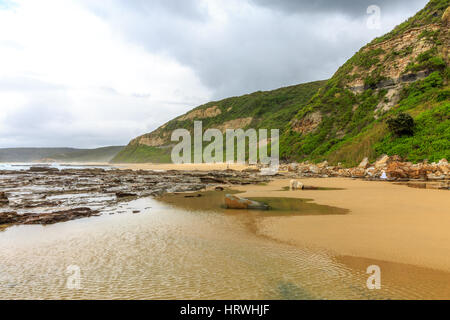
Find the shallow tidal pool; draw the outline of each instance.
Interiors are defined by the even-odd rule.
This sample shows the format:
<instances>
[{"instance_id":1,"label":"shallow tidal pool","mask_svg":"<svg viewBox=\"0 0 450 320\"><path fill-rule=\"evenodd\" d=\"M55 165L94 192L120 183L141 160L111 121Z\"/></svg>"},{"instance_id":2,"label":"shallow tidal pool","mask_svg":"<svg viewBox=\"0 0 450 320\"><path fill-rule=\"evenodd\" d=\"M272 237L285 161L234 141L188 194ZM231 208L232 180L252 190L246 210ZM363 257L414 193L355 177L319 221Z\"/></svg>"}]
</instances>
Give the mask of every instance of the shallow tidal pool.
<instances>
[{"instance_id":1,"label":"shallow tidal pool","mask_svg":"<svg viewBox=\"0 0 450 320\"><path fill-rule=\"evenodd\" d=\"M222 208L220 199L224 193L204 194L200 197L187 198L183 195L166 196L161 199L144 198L120 204L101 216L45 226L14 226L0 232L0 299L362 299L417 298L426 297L426 292L383 282L383 290L368 290L366 286L367 276L364 268L354 268L344 263L325 250L295 247L260 236L257 231L257 220L265 214L293 214L300 206L318 214L346 214L345 210L323 206L318 206L306 201L297 204L285 212L251 212L227 211Z\"/></svg>"}]
</instances>

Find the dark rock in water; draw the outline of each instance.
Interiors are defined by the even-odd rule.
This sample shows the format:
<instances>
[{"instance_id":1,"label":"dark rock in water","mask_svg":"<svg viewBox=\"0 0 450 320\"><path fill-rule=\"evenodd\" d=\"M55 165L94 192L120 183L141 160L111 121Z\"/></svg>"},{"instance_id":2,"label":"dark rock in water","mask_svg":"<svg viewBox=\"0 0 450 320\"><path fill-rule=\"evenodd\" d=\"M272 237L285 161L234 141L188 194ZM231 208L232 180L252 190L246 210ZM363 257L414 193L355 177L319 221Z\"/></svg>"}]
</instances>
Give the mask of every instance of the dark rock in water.
<instances>
[{"instance_id":1,"label":"dark rock in water","mask_svg":"<svg viewBox=\"0 0 450 320\"><path fill-rule=\"evenodd\" d=\"M203 183L215 183L226 184L227 182L227 181L221 178L217 177L209 176L205 176L207 177L200 177L200 181Z\"/></svg>"},{"instance_id":2,"label":"dark rock in water","mask_svg":"<svg viewBox=\"0 0 450 320\"><path fill-rule=\"evenodd\" d=\"M4 192L0 192L0 206L8 205L9 203L9 201L5 193Z\"/></svg>"},{"instance_id":3,"label":"dark rock in water","mask_svg":"<svg viewBox=\"0 0 450 320\"><path fill-rule=\"evenodd\" d=\"M116 192L116 197L119 198L135 197L138 195L134 193L122 192Z\"/></svg>"},{"instance_id":4,"label":"dark rock in water","mask_svg":"<svg viewBox=\"0 0 450 320\"><path fill-rule=\"evenodd\" d=\"M69 210L59 211L49 213L44 213L40 214L34 213L17 214L16 212L0 212L0 224L52 224L81 218L85 217L89 217L94 215L98 215L98 211L95 211L89 208L77 208Z\"/></svg>"},{"instance_id":5,"label":"dark rock in water","mask_svg":"<svg viewBox=\"0 0 450 320\"><path fill-rule=\"evenodd\" d=\"M220 186L216 186L218 187L215 187L215 191L224 191L224 188Z\"/></svg>"},{"instance_id":6,"label":"dark rock in water","mask_svg":"<svg viewBox=\"0 0 450 320\"><path fill-rule=\"evenodd\" d=\"M33 166L29 168L30 173L31 172L59 172L59 169L50 167L45 167Z\"/></svg>"},{"instance_id":7,"label":"dark rock in water","mask_svg":"<svg viewBox=\"0 0 450 320\"><path fill-rule=\"evenodd\" d=\"M269 206L263 203L243 198L239 197L229 194L228 193L225 197L225 204L228 210L229 209L245 209L264 210L268 210Z\"/></svg>"}]
</instances>

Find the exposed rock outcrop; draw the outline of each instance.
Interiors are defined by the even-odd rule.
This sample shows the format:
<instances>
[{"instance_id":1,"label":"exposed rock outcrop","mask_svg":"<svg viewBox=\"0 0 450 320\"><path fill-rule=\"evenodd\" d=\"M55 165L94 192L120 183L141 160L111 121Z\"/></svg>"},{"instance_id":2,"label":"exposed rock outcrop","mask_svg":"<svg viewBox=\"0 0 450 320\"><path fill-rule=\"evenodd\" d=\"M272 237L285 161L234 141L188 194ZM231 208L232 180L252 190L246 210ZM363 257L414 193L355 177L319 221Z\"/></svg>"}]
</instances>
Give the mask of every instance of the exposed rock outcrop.
<instances>
[{"instance_id":1,"label":"exposed rock outcrop","mask_svg":"<svg viewBox=\"0 0 450 320\"><path fill-rule=\"evenodd\" d=\"M223 133L225 133L227 129L242 129L246 127L252 122L253 118L252 117L249 117L245 118L239 118L232 120L227 121L215 127L219 130Z\"/></svg>"},{"instance_id":2,"label":"exposed rock outcrop","mask_svg":"<svg viewBox=\"0 0 450 320\"><path fill-rule=\"evenodd\" d=\"M361 162L358 167L359 168L365 169L369 167L369 160L366 156L366 158L364 158Z\"/></svg>"},{"instance_id":3,"label":"exposed rock outcrop","mask_svg":"<svg viewBox=\"0 0 450 320\"><path fill-rule=\"evenodd\" d=\"M361 52L366 53L376 50L379 50L384 53L378 55L379 62L383 62L384 70L380 75L384 78L377 86L379 88L385 88L392 87L403 82L409 82L424 78L427 74L422 72L405 75L403 73L409 63L414 60L422 53L433 48L434 44L421 37L424 31L434 32L442 27L438 24L431 24L420 27L412 28L397 36L384 41L366 46ZM350 75L355 78L351 81L346 86L356 92L362 92L365 88L364 81L368 74L377 68L376 63L370 68L355 66ZM384 61L388 58L387 54L392 52L398 53L393 62Z\"/></svg>"},{"instance_id":4,"label":"exposed rock outcrop","mask_svg":"<svg viewBox=\"0 0 450 320\"><path fill-rule=\"evenodd\" d=\"M313 131L318 127L322 120L322 116L320 112L316 112L307 114L304 118L300 119L294 119L291 123L292 130L299 133L304 134L305 134L309 133Z\"/></svg>"},{"instance_id":5,"label":"exposed rock outcrop","mask_svg":"<svg viewBox=\"0 0 450 320\"><path fill-rule=\"evenodd\" d=\"M189 120L194 120L192 119L198 120L208 118L217 117L215 116L222 114L221 109L216 106L212 106L214 107L206 108L207 109L202 108L194 110L179 118L178 120L182 121Z\"/></svg>"}]
</instances>

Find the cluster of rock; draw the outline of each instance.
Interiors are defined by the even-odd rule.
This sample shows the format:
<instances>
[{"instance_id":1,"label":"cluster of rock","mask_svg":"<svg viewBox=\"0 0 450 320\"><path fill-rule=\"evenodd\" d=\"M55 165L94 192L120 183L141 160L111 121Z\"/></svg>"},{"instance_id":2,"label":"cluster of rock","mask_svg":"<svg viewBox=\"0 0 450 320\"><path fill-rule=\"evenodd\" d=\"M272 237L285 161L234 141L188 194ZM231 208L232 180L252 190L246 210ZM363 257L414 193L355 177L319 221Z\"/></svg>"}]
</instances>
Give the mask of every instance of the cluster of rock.
<instances>
[{"instance_id":1,"label":"cluster of rock","mask_svg":"<svg viewBox=\"0 0 450 320\"><path fill-rule=\"evenodd\" d=\"M414 164L410 162L405 162L398 156L390 156L384 155L372 164L366 157L357 167L351 168L345 168L340 165L334 166L329 165L327 161L317 164L313 164L308 162L300 163L294 163L281 165L280 171L287 171L303 177L344 177L374 179L399 180L450 180L450 167L448 162L445 158L436 163L431 163L425 162Z\"/></svg>"},{"instance_id":2,"label":"cluster of rock","mask_svg":"<svg viewBox=\"0 0 450 320\"><path fill-rule=\"evenodd\" d=\"M132 200L137 198L162 195L166 193L196 191L220 185L236 185L255 184L267 182L269 178L258 174L258 172L243 172L231 170L221 171L180 171L108 170L95 168L87 169L72 169L60 170L50 167L33 167L25 171L0 171L0 224L49 224L92 216L108 211L113 211L119 202Z\"/></svg>"}]
</instances>

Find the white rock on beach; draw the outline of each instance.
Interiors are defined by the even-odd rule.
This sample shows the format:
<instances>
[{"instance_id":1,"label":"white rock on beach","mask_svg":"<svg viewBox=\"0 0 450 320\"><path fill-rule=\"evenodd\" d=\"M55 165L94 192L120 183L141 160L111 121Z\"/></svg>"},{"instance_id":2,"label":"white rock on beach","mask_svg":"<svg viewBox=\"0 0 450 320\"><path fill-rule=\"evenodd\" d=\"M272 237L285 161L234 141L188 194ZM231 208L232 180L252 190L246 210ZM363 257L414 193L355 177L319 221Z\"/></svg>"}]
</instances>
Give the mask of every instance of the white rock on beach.
<instances>
[{"instance_id":1,"label":"white rock on beach","mask_svg":"<svg viewBox=\"0 0 450 320\"><path fill-rule=\"evenodd\" d=\"M366 156L361 162L358 167L360 168L364 168L365 169L369 167L369 160Z\"/></svg>"},{"instance_id":2,"label":"white rock on beach","mask_svg":"<svg viewBox=\"0 0 450 320\"><path fill-rule=\"evenodd\" d=\"M299 181L295 180L291 180L290 183L290 189L291 191L298 190L302 190L304 188L304 184Z\"/></svg>"}]
</instances>

